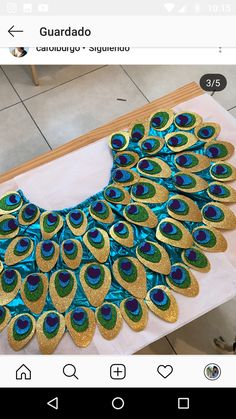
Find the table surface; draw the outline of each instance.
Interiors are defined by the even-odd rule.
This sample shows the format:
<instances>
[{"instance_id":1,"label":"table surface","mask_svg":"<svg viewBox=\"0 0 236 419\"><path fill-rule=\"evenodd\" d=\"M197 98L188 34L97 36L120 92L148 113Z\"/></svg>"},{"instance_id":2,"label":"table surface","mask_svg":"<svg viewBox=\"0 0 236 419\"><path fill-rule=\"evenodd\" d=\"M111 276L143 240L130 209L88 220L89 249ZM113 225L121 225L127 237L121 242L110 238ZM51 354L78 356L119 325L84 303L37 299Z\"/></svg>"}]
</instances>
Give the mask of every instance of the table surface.
<instances>
[{"instance_id":1,"label":"table surface","mask_svg":"<svg viewBox=\"0 0 236 419\"><path fill-rule=\"evenodd\" d=\"M108 140L107 135L116 130L123 128L136 119L144 118L158 108L163 107L173 107L176 112L187 110L194 111L202 115L204 120L220 122L222 130L221 138L230 141L236 145L236 120L208 95L203 93L194 82L187 86L130 114L123 117L116 121L75 140L56 150L15 169L0 177L0 195L8 190L22 189L30 201L45 209L60 209L77 204L102 189L109 181L110 172L112 165L112 157L107 144ZM79 349L73 343L67 332L54 353L59 354L131 354L188 323L232 298L236 295L236 260L235 256L236 234L232 231L228 231L225 235L228 242L228 248L225 253L208 254L212 269L208 274L194 273L200 284L200 293L196 298L189 298L175 293L180 312L178 321L172 325L159 319L150 312L148 325L144 331L136 334L124 323L120 334L112 341L103 340L97 329L92 343L85 349ZM16 353L8 346L6 330L0 336L0 353L5 354ZM35 336L32 341L22 350L20 354L38 354L39 352ZM236 159L234 155L230 161L236 166ZM96 165L93 163L96 155Z\"/></svg>"}]
</instances>

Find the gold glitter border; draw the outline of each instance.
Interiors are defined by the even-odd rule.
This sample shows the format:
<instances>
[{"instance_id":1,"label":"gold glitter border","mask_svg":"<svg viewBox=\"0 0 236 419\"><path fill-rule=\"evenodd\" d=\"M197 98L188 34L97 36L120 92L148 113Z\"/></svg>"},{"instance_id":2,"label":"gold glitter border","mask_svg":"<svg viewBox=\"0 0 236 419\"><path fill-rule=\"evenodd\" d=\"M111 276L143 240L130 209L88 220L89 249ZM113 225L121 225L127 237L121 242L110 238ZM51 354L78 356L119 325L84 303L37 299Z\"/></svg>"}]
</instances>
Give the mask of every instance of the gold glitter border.
<instances>
[{"instance_id":1,"label":"gold glitter border","mask_svg":"<svg viewBox=\"0 0 236 419\"><path fill-rule=\"evenodd\" d=\"M194 134L197 138L197 139L206 143L209 143L214 140L218 137L221 131L221 127L218 123L212 122L204 122L200 124L194 129ZM213 136L209 139L203 139L198 136L197 133L201 128L207 127L208 126L213 126L215 128L215 132L214 136Z\"/></svg>"},{"instance_id":2,"label":"gold glitter border","mask_svg":"<svg viewBox=\"0 0 236 419\"><path fill-rule=\"evenodd\" d=\"M204 148L205 152L206 150L209 146L216 145L221 145L221 144L225 146L227 150L227 155L223 157L219 158L221 157L212 158L208 157L212 162L217 162L224 161L228 159L233 155L234 151L234 147L232 143L226 141L218 140L217 141L213 140L215 141L210 141L210 142L205 144Z\"/></svg>"},{"instance_id":3,"label":"gold glitter border","mask_svg":"<svg viewBox=\"0 0 236 419\"><path fill-rule=\"evenodd\" d=\"M70 222L69 217L69 215L71 211L66 215L66 221L67 225L72 233L76 236L81 236L86 232L88 224L87 216L86 215L83 211L79 210L83 215L83 221L82 225L78 228L74 228Z\"/></svg>"},{"instance_id":4,"label":"gold glitter border","mask_svg":"<svg viewBox=\"0 0 236 419\"><path fill-rule=\"evenodd\" d=\"M206 273L210 271L211 267L210 263L207 257L204 252L203 252L198 248L195 249L197 250L204 254L207 260L207 266L205 268L197 267L193 265L188 262L184 255L184 251L182 252L181 257L185 265L186 265L192 269L197 271ZM189 247L192 248L193 248L195 251L194 246Z\"/></svg>"},{"instance_id":5,"label":"gold glitter border","mask_svg":"<svg viewBox=\"0 0 236 419\"><path fill-rule=\"evenodd\" d=\"M228 162L224 162L225 165L229 166L230 169L231 167L232 173L229 177L225 178L222 178L218 179L217 176L216 178L212 172L212 168L216 165L221 164L220 160L218 163L217 161L213 163L210 168L210 175L212 179L221 182L228 182L232 181L236 179L236 169L233 165Z\"/></svg>"},{"instance_id":6,"label":"gold glitter border","mask_svg":"<svg viewBox=\"0 0 236 419\"><path fill-rule=\"evenodd\" d=\"M0 207L0 216L3 215L11 214L12 213L16 212L22 207L23 203L22 197L20 195L17 191L9 191L5 193L0 197L0 201L1 200L7 196L13 194L15 194L19 196L21 200L19 206L17 207L13 210L8 211L4 210L3 211Z\"/></svg>"},{"instance_id":7,"label":"gold glitter border","mask_svg":"<svg viewBox=\"0 0 236 419\"><path fill-rule=\"evenodd\" d=\"M19 233L20 230L19 225L16 230L15 229L12 233L5 235L1 235L0 233L0 240L5 240L10 239L16 237ZM3 221L10 220L15 220L17 221L16 217L13 216L9 214L5 214L7 215L2 215L0 218L0 222L2 223Z\"/></svg>"},{"instance_id":8,"label":"gold glitter border","mask_svg":"<svg viewBox=\"0 0 236 419\"><path fill-rule=\"evenodd\" d=\"M172 109L159 109L157 110L151 114L148 120L149 120L149 127L157 132L161 132L166 130L170 127L174 120L174 113ZM155 114L159 113L160 112L165 112L169 114L169 119L165 126L162 128L161 129L157 129L151 126L151 120Z\"/></svg>"},{"instance_id":9,"label":"gold glitter border","mask_svg":"<svg viewBox=\"0 0 236 419\"><path fill-rule=\"evenodd\" d=\"M6 310L6 315L4 320L0 326L0 334L3 331L8 324L10 322L11 318L10 310L6 307L4 307Z\"/></svg>"},{"instance_id":10,"label":"gold glitter border","mask_svg":"<svg viewBox=\"0 0 236 419\"><path fill-rule=\"evenodd\" d=\"M214 181L214 182L209 183L209 185L207 189L207 194L208 194L210 198L218 202L222 202L235 203L236 201L236 190L232 187L229 185L222 185L222 183L218 181ZM216 185L223 186L230 191L230 196L225 198L216 196L210 193L209 189L211 185Z\"/></svg>"},{"instance_id":11,"label":"gold glitter border","mask_svg":"<svg viewBox=\"0 0 236 419\"><path fill-rule=\"evenodd\" d=\"M91 208L91 204L89 207L89 212L91 217L96 220L105 224L112 224L110 223L114 222L114 215L112 210L109 204L104 200L99 199L99 200L93 202L96 203L100 203L104 204L108 211L108 215L106 219L103 219L92 212Z\"/></svg>"},{"instance_id":12,"label":"gold glitter border","mask_svg":"<svg viewBox=\"0 0 236 419\"><path fill-rule=\"evenodd\" d=\"M121 168L128 169L132 168L133 167L137 164L139 160L139 156L137 152L135 152L127 150L127 151L120 152L116 153L115 159L123 155L128 154L134 157L134 162L126 166L123 166L116 163L117 166Z\"/></svg>"},{"instance_id":13,"label":"gold glitter border","mask_svg":"<svg viewBox=\"0 0 236 419\"><path fill-rule=\"evenodd\" d=\"M108 188L112 188L112 187L116 188L120 190L124 193L124 199L122 201L116 202L116 201L111 199L104 195L105 200L115 205L125 205L129 203L130 203L131 199L129 192L123 187L117 184L113 184L115 183L111 184L107 187L105 188L104 193Z\"/></svg>"},{"instance_id":14,"label":"gold glitter border","mask_svg":"<svg viewBox=\"0 0 236 419\"><path fill-rule=\"evenodd\" d=\"M152 156L157 155L160 150L162 149L165 144L165 142L164 138L157 136L147 135L147 136L143 138L143 139L139 141L139 145L140 149L143 153L147 154L147 156ZM143 143L144 142L149 139L151 139L158 140L160 143L160 147L155 150L151 152L145 151L141 147Z\"/></svg>"}]
</instances>

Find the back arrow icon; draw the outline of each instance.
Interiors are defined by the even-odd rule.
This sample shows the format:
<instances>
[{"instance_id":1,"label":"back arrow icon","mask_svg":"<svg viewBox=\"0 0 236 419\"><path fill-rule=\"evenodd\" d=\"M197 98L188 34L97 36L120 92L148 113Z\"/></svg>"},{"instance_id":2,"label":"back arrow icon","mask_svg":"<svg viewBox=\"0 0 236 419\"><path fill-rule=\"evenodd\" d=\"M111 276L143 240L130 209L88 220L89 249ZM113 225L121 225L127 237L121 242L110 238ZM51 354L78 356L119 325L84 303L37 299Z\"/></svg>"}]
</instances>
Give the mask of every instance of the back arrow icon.
<instances>
[{"instance_id":1,"label":"back arrow icon","mask_svg":"<svg viewBox=\"0 0 236 419\"><path fill-rule=\"evenodd\" d=\"M58 399L58 397L55 397L55 398L47 402L47 406L48 405L53 408L53 409L58 410L59 406Z\"/></svg>"},{"instance_id":2,"label":"back arrow icon","mask_svg":"<svg viewBox=\"0 0 236 419\"><path fill-rule=\"evenodd\" d=\"M24 32L22 31L24 30L18 30L14 29L14 24L8 31L9 34L13 37L14 37L14 33Z\"/></svg>"}]
</instances>

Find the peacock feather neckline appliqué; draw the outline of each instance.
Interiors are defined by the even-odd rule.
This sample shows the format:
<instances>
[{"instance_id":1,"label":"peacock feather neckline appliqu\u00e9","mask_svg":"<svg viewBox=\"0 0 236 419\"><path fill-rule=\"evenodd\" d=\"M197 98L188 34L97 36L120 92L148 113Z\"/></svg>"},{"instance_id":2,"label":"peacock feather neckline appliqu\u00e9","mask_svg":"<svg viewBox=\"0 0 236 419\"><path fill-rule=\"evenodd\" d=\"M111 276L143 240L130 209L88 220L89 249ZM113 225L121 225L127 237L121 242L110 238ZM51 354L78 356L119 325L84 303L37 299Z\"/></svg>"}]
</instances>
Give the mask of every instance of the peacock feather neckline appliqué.
<instances>
[{"instance_id":1,"label":"peacock feather neckline appliqu\u00e9","mask_svg":"<svg viewBox=\"0 0 236 419\"><path fill-rule=\"evenodd\" d=\"M199 293L199 286L194 271L209 272L211 267L207 256L207 252L224 252L228 246L221 230L236 228L236 217L228 205L236 200L236 192L228 183L236 178L236 169L226 161L233 153L234 148L228 139L222 138L220 124L203 120L200 115L187 111L175 114L173 110L162 109L157 111L144 121L135 121L128 129L111 134L109 142L114 158L109 184L101 191L74 207L58 211L47 211L28 201L22 190L6 192L0 200L0 332L7 326L9 344L16 351L25 347L36 333L41 353L52 354L65 333L69 333L74 343L80 348L88 346L92 340L97 327L103 338L110 340L118 336L124 321L135 333L142 330L147 326L149 310L158 317L157 321L176 322L180 308L174 295L178 293L192 298Z\"/></svg>"}]
</instances>

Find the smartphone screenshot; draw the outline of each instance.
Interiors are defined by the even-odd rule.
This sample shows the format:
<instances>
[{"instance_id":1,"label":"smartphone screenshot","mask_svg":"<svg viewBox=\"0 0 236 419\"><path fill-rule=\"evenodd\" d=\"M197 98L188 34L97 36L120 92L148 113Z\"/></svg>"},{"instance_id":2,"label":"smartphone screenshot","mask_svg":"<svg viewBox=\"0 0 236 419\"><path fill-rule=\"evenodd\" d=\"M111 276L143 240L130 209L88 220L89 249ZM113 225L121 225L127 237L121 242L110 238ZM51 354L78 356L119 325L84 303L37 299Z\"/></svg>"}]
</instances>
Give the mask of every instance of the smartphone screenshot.
<instances>
[{"instance_id":1,"label":"smartphone screenshot","mask_svg":"<svg viewBox=\"0 0 236 419\"><path fill-rule=\"evenodd\" d=\"M72 414L121 418L142 414L190 417L199 413L209 415L217 408L228 415L234 408L236 361L236 55L234 31L236 20L236 1L205 0L120 1L36 0L0 1L0 383L3 409L10 408L12 413L31 418L33 413L58 418Z\"/></svg>"}]
</instances>

